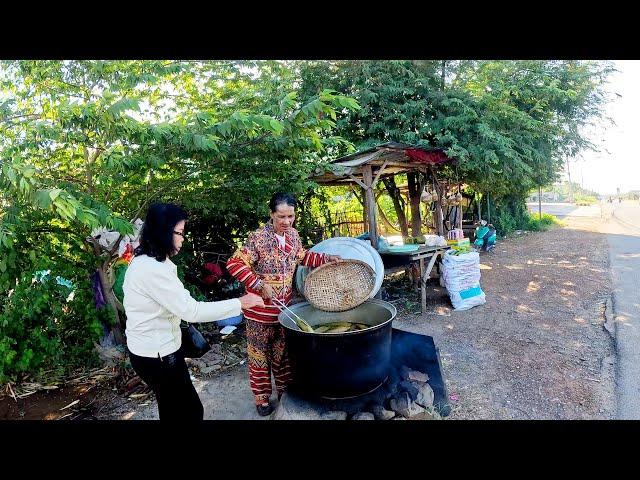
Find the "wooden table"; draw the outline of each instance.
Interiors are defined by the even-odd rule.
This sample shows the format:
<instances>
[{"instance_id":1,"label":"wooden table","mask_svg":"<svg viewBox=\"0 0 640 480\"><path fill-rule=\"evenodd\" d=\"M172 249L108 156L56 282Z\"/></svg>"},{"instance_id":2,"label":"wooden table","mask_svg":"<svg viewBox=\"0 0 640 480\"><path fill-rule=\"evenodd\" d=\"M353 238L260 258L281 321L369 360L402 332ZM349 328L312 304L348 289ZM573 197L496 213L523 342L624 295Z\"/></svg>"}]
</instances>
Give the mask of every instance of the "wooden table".
<instances>
[{"instance_id":1,"label":"wooden table","mask_svg":"<svg viewBox=\"0 0 640 480\"><path fill-rule=\"evenodd\" d=\"M384 256L389 255L398 256L402 256L406 258L411 262L418 262L420 270L421 307L421 311L424 315L426 311L426 283L430 276L433 268L439 257L442 261L442 255L451 247L447 246L425 246L421 245L417 250L410 252L393 252L385 251L380 254Z\"/></svg>"}]
</instances>

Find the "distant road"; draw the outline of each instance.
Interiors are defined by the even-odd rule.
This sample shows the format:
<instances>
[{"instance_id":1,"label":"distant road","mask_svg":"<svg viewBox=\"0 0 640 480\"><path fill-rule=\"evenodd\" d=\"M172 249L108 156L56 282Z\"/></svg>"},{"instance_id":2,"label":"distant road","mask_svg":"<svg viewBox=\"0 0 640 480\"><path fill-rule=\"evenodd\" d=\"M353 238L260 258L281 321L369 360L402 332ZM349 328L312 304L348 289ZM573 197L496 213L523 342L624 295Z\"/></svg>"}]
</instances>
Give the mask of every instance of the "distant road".
<instances>
[{"instance_id":1,"label":"distant road","mask_svg":"<svg viewBox=\"0 0 640 480\"><path fill-rule=\"evenodd\" d=\"M599 218L601 215L601 209L599 204L587 206L580 206L570 203L555 203L543 202L541 205L543 213L547 213L555 216L561 218L569 216L574 217L586 217ZM528 210L533 213L538 213L538 202L527 203Z\"/></svg>"},{"instance_id":2,"label":"distant road","mask_svg":"<svg viewBox=\"0 0 640 480\"><path fill-rule=\"evenodd\" d=\"M635 232L632 233L640 233L640 202L636 201L633 202L627 201L614 206L613 213L613 218L624 226Z\"/></svg>"}]
</instances>

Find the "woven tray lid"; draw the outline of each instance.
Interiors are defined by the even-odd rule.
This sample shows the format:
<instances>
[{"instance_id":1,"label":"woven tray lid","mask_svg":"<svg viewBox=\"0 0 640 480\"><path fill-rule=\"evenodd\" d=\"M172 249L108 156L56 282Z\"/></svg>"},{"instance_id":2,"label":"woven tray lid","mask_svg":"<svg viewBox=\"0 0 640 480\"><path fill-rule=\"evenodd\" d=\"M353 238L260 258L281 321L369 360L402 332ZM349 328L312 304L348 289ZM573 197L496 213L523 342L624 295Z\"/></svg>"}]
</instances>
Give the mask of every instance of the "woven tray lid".
<instances>
[{"instance_id":1,"label":"woven tray lid","mask_svg":"<svg viewBox=\"0 0 640 480\"><path fill-rule=\"evenodd\" d=\"M345 311L356 307L366 301L375 285L376 275L374 271L367 263L357 260L342 260L338 262L331 262L320 266L310 272L305 279L304 288L304 294L308 302L320 310L334 312Z\"/></svg>"},{"instance_id":2,"label":"woven tray lid","mask_svg":"<svg viewBox=\"0 0 640 480\"><path fill-rule=\"evenodd\" d=\"M369 294L370 299L374 298L381 288L384 278L384 265L381 257L378 251L371 246L370 242L350 237L332 237L321 242L310 248L310 252L339 255L345 260L350 259L363 261L373 268L376 275L376 281L374 289ZM299 293L304 295L304 282L312 267L299 265L296 269L296 287Z\"/></svg>"}]
</instances>

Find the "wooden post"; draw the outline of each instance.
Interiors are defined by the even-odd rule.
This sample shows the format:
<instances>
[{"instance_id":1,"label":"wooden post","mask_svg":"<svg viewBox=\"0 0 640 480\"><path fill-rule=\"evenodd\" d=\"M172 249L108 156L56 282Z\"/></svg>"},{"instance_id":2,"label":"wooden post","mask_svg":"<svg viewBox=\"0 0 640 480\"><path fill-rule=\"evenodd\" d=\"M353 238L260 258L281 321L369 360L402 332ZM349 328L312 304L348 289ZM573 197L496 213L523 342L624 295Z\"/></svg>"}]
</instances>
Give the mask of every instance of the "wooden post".
<instances>
[{"instance_id":1,"label":"wooden post","mask_svg":"<svg viewBox=\"0 0 640 480\"><path fill-rule=\"evenodd\" d=\"M365 165L363 169L363 179L366 187L365 196L365 201L368 219L368 223L370 239L372 245L377 251L378 247L377 234L375 201L373 189L373 178L371 165Z\"/></svg>"},{"instance_id":2,"label":"wooden post","mask_svg":"<svg viewBox=\"0 0 640 480\"><path fill-rule=\"evenodd\" d=\"M421 287L422 291L421 304L421 308L422 314L426 313L426 283L430 277L431 272L439 255L437 251L431 255L430 260L426 268L423 272L423 259L421 259Z\"/></svg>"},{"instance_id":3,"label":"wooden post","mask_svg":"<svg viewBox=\"0 0 640 480\"><path fill-rule=\"evenodd\" d=\"M368 224L368 213L366 197L366 193L367 189L362 187L361 187L363 203L363 232L366 232L368 228L367 226Z\"/></svg>"}]
</instances>

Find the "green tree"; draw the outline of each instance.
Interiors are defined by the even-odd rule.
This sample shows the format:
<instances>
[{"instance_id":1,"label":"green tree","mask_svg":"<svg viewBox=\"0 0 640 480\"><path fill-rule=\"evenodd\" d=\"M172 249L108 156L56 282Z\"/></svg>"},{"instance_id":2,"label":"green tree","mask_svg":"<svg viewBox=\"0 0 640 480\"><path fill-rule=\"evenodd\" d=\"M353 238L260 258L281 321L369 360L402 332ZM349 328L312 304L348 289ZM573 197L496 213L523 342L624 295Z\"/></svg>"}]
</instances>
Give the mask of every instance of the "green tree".
<instances>
[{"instance_id":1,"label":"green tree","mask_svg":"<svg viewBox=\"0 0 640 480\"><path fill-rule=\"evenodd\" d=\"M0 63L0 259L0 302L6 303L11 292L39 267L58 272L67 261L86 276L97 267L104 282L115 255L86 240L93 228L104 226L124 234L132 232L131 221L142 215L149 203L159 200L179 202L194 213L195 219L208 219L210 230L225 233L225 240L244 235L266 214L266 200L276 188L302 191L309 186L306 175L320 163L321 154L334 148L348 148L350 144L332 134L339 109L358 109L356 102L334 91L323 91L301 103L297 98L290 66L282 62L237 62L155 61L5 61ZM123 317L113 296L106 292L118 326L122 327Z\"/></svg>"},{"instance_id":2,"label":"green tree","mask_svg":"<svg viewBox=\"0 0 640 480\"><path fill-rule=\"evenodd\" d=\"M306 62L301 69L303 95L310 95L322 88L332 88L344 92L358 101L362 108L343 117L338 123L337 133L362 148L389 141L403 142L446 149L448 154L457 159L456 170L444 167L439 173L446 177L463 179L477 192L490 194L499 209L502 203L507 210L524 210L524 198L532 188L553 183L562 167L565 157L575 155L583 149L594 147L583 134L583 127L601 116L602 105L606 100L602 88L612 68L608 62L584 61L406 61Z\"/></svg>"}]
</instances>

